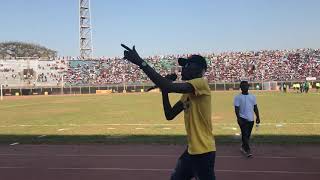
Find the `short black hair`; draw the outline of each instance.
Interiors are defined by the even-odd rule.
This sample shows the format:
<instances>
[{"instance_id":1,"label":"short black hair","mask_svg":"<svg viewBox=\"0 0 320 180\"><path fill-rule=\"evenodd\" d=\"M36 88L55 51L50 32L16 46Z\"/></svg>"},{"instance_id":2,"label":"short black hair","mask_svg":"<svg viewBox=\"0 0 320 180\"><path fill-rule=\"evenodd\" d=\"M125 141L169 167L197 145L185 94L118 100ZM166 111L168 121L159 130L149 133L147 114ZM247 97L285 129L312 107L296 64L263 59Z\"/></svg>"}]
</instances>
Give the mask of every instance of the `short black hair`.
<instances>
[{"instance_id":1,"label":"short black hair","mask_svg":"<svg viewBox=\"0 0 320 180\"><path fill-rule=\"evenodd\" d=\"M247 80L243 80L240 82L240 86L246 84L248 84L249 86L249 82Z\"/></svg>"}]
</instances>

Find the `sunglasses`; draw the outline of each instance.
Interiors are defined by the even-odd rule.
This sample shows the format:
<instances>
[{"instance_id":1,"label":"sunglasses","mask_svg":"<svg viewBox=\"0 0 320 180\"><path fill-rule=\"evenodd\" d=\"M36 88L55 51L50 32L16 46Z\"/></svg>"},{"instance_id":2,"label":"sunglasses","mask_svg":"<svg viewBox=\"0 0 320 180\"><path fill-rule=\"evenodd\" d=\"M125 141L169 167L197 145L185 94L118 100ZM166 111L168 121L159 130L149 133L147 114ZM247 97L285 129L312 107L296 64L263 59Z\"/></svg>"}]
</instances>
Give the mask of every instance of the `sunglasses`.
<instances>
[{"instance_id":1,"label":"sunglasses","mask_svg":"<svg viewBox=\"0 0 320 180\"><path fill-rule=\"evenodd\" d=\"M176 67L176 70L178 70L178 72L182 72L182 69L184 69L190 66L191 65L187 64L183 66L180 66Z\"/></svg>"}]
</instances>

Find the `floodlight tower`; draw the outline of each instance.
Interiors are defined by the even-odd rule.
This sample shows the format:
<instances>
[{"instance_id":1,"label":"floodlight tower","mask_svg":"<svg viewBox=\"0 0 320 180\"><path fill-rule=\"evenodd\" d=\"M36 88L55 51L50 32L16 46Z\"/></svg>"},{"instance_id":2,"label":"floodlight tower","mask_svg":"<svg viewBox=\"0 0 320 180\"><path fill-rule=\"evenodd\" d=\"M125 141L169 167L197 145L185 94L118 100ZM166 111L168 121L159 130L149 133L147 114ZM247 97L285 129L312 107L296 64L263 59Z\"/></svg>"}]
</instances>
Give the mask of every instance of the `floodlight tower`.
<instances>
[{"instance_id":1,"label":"floodlight tower","mask_svg":"<svg viewBox=\"0 0 320 180\"><path fill-rule=\"evenodd\" d=\"M91 20L90 1L91 0L79 0L79 4L80 12L79 16L80 20L80 34L79 32L80 38L80 58L83 59L91 59L92 57L93 48L92 45L92 35Z\"/></svg>"}]
</instances>

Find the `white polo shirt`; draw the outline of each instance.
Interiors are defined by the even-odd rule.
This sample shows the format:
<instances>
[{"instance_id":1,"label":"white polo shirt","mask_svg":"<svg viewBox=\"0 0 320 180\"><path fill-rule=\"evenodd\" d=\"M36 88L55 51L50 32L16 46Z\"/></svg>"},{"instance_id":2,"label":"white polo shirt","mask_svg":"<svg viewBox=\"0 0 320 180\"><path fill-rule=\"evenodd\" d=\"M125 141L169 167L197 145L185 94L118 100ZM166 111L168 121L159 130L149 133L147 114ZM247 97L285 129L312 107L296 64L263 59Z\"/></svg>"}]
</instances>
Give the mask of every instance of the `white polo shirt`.
<instances>
[{"instance_id":1,"label":"white polo shirt","mask_svg":"<svg viewBox=\"0 0 320 180\"><path fill-rule=\"evenodd\" d=\"M249 121L254 121L254 105L256 105L256 97L253 95L250 94L246 95L240 94L236 96L235 95L234 102L234 106L235 106L239 107L240 111L239 110L240 117L248 120Z\"/></svg>"}]
</instances>

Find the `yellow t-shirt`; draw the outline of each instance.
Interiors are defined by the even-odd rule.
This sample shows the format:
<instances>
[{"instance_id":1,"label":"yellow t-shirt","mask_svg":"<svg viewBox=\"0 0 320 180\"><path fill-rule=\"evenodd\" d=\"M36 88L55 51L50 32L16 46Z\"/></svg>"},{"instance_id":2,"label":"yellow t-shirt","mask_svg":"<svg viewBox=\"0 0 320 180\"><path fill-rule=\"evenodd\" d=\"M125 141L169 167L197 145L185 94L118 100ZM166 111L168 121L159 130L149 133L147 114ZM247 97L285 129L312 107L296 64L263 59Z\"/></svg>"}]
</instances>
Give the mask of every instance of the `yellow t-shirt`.
<instances>
[{"instance_id":1,"label":"yellow t-shirt","mask_svg":"<svg viewBox=\"0 0 320 180\"><path fill-rule=\"evenodd\" d=\"M188 154L201 154L213 151L216 151L215 142L212 132L211 113L211 94L209 86L207 80L200 78L196 78L186 82L190 83L194 88L196 93L183 94L180 101L182 101L184 105L184 116L185 126L187 134L188 148Z\"/></svg>"}]
</instances>

